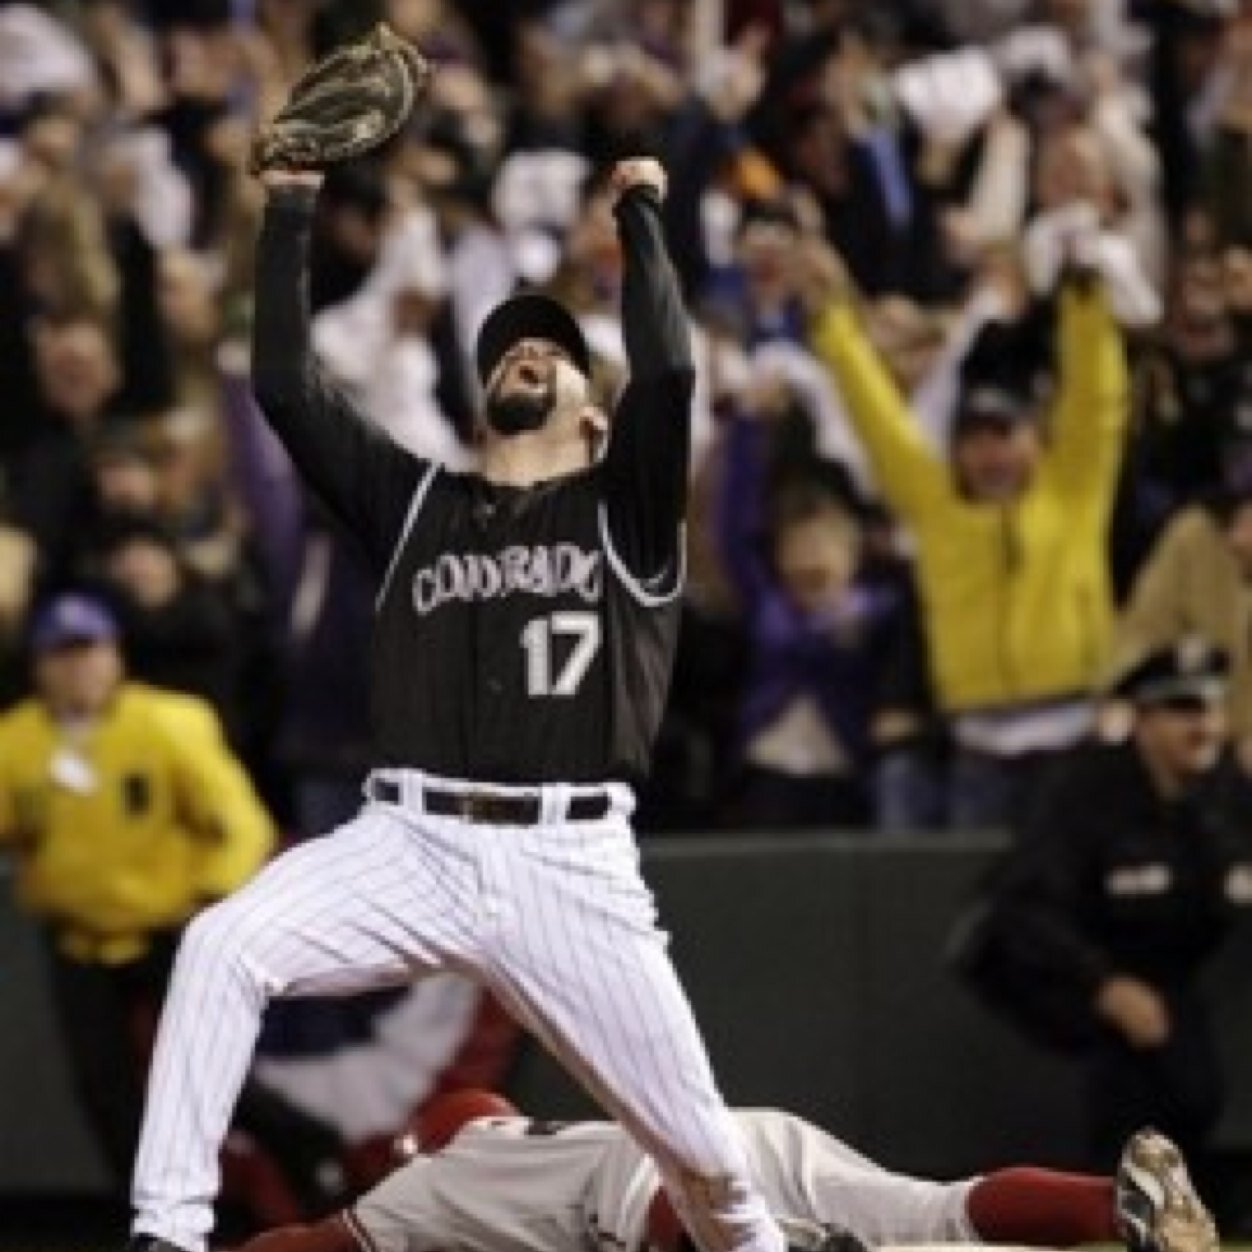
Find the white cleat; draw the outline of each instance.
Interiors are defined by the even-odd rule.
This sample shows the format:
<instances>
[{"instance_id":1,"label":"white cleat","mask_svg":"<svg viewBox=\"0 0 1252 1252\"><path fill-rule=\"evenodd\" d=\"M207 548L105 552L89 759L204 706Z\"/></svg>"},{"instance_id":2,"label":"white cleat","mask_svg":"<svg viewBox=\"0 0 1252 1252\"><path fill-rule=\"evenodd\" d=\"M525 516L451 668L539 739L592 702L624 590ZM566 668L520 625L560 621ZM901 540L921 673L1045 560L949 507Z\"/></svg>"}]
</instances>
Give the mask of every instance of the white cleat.
<instances>
[{"instance_id":1,"label":"white cleat","mask_svg":"<svg viewBox=\"0 0 1252 1252\"><path fill-rule=\"evenodd\" d=\"M1143 1129L1132 1136L1125 1147L1115 1176L1115 1204L1118 1228L1130 1252L1218 1252L1220 1245L1215 1223L1196 1192L1181 1152L1169 1139L1155 1130Z\"/></svg>"}]
</instances>

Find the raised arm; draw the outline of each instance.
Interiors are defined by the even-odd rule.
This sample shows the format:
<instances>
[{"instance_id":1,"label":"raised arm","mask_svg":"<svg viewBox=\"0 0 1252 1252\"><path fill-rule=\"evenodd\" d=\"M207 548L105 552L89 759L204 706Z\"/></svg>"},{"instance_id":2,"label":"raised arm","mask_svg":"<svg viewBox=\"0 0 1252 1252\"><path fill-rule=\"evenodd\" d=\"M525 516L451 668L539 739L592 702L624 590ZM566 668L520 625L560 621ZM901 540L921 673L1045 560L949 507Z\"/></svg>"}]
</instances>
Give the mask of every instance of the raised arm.
<instances>
[{"instance_id":1,"label":"raised arm","mask_svg":"<svg viewBox=\"0 0 1252 1252\"><path fill-rule=\"evenodd\" d=\"M1046 466L1056 486L1077 503L1088 503L1106 510L1110 507L1123 449L1129 414L1129 379L1122 336L1112 314L1103 284L1093 278L1073 277L1063 283L1060 296L1059 385Z\"/></svg>"},{"instance_id":2,"label":"raised arm","mask_svg":"<svg viewBox=\"0 0 1252 1252\"><path fill-rule=\"evenodd\" d=\"M424 464L389 440L325 379L315 361L311 345L308 294L309 245L317 190L313 175L265 174L269 194L257 254L252 370L254 391L260 406L304 478L338 520L361 542L377 570L385 569Z\"/></svg>"},{"instance_id":3,"label":"raised arm","mask_svg":"<svg viewBox=\"0 0 1252 1252\"><path fill-rule=\"evenodd\" d=\"M609 529L616 550L634 576L644 581L674 570L678 556L679 528L685 514L690 440L690 407L695 375L688 324L674 271L664 247L660 214L666 179L657 161L642 159L618 163L612 181L618 195L615 210L623 256L622 325L630 379L614 414L608 450L604 463Z\"/></svg>"},{"instance_id":4,"label":"raised arm","mask_svg":"<svg viewBox=\"0 0 1252 1252\"><path fill-rule=\"evenodd\" d=\"M869 460L874 479L891 507L906 521L915 521L951 490L947 468L912 414L864 330L853 307L840 260L817 241L812 241L796 258L802 268L801 289L812 313L811 346L816 356L829 370Z\"/></svg>"}]
</instances>

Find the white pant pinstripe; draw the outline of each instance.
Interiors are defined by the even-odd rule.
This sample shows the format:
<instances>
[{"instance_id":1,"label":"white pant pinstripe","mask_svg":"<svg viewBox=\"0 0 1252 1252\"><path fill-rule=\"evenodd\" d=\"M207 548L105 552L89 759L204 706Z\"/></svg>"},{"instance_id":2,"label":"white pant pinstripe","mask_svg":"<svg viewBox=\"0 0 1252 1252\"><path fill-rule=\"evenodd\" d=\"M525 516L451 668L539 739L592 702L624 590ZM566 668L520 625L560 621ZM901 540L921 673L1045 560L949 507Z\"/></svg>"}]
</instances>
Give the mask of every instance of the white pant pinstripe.
<instances>
[{"instance_id":1,"label":"white pant pinstripe","mask_svg":"<svg viewBox=\"0 0 1252 1252\"><path fill-rule=\"evenodd\" d=\"M302 844L279 858L238 894L195 919L182 942L159 1033L134 1179L135 1229L199 1252L212 1225L212 1205L218 1186L217 1153L251 1059L264 1006L271 997L352 993L445 968L459 969L484 981L656 1158L679 1207L705 1252L781 1252L783 1239L749 1180L743 1144L718 1092L694 1019L656 925L652 897L639 875L637 848L629 826L630 792L614 785L612 812L600 821L516 827L475 825L375 803L331 836ZM544 813L560 810L568 788L544 788Z\"/></svg>"}]
</instances>

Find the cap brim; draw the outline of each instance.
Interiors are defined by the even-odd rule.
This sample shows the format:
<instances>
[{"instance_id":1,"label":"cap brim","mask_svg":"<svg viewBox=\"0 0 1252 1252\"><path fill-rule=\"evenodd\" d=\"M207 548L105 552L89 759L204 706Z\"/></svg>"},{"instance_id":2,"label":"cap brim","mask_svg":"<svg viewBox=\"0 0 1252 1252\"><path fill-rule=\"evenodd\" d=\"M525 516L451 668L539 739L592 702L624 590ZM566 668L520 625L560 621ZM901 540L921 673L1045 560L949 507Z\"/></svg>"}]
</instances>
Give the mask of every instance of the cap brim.
<instances>
[{"instance_id":1,"label":"cap brim","mask_svg":"<svg viewBox=\"0 0 1252 1252\"><path fill-rule=\"evenodd\" d=\"M37 636L32 641L32 648L34 652L42 654L77 647L84 647L115 640L117 634L107 631L83 631L79 630L48 634L41 638Z\"/></svg>"},{"instance_id":2,"label":"cap brim","mask_svg":"<svg viewBox=\"0 0 1252 1252\"><path fill-rule=\"evenodd\" d=\"M578 370L586 376L591 373L591 356L586 340L575 318L556 300L535 292L525 292L509 298L496 307L484 321L478 335L475 356L480 381L485 384L501 359L516 342L526 338L542 339L554 343L564 351Z\"/></svg>"},{"instance_id":3,"label":"cap brim","mask_svg":"<svg viewBox=\"0 0 1252 1252\"><path fill-rule=\"evenodd\" d=\"M1150 706L1188 702L1199 704L1217 704L1225 700L1228 689L1227 681L1222 677L1213 676L1204 678L1165 678L1145 684L1131 693L1130 697L1137 705Z\"/></svg>"},{"instance_id":4,"label":"cap brim","mask_svg":"<svg viewBox=\"0 0 1252 1252\"><path fill-rule=\"evenodd\" d=\"M966 427L993 426L1005 428L1034 420L1035 412L1034 406L1020 397L999 388L978 388L966 396L958 408L955 418L955 426L958 430Z\"/></svg>"}]
</instances>

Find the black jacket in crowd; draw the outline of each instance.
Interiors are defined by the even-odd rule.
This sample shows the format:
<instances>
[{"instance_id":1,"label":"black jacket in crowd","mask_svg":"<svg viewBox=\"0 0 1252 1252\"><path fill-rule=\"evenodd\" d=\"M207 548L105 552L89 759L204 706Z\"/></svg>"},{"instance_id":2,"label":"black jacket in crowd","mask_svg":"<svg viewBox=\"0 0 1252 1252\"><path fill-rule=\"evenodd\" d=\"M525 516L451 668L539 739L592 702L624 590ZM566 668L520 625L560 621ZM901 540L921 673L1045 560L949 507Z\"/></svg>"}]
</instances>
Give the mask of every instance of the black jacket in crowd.
<instances>
[{"instance_id":1,"label":"black jacket in crowd","mask_svg":"<svg viewBox=\"0 0 1252 1252\"><path fill-rule=\"evenodd\" d=\"M992 870L977 904L962 919L954 935L952 955L959 970L988 1003L1042 1042L1069 1049L1094 1042L1104 1030L1093 1008L1098 986L1113 973L1133 975L1155 987L1172 1004L1185 994L1236 918L1252 916L1252 779L1226 759L1184 796L1167 800L1159 794L1135 743L1114 746L1086 746L1056 771L1008 853Z\"/></svg>"}]
</instances>

